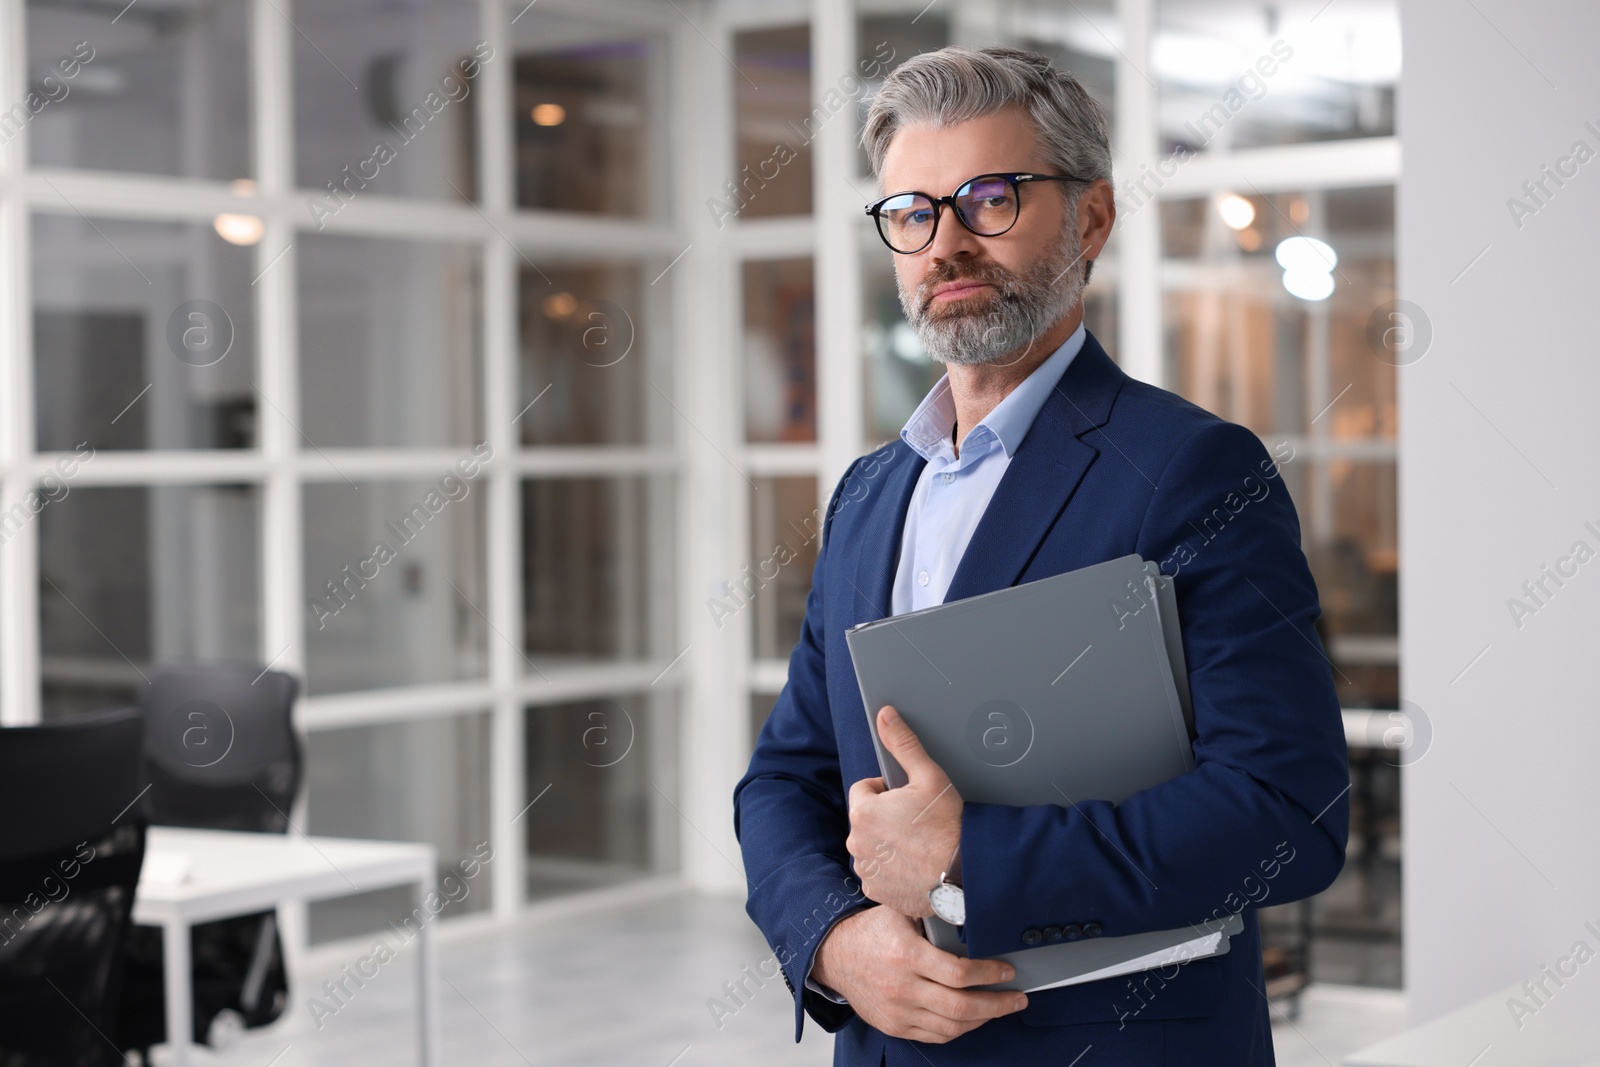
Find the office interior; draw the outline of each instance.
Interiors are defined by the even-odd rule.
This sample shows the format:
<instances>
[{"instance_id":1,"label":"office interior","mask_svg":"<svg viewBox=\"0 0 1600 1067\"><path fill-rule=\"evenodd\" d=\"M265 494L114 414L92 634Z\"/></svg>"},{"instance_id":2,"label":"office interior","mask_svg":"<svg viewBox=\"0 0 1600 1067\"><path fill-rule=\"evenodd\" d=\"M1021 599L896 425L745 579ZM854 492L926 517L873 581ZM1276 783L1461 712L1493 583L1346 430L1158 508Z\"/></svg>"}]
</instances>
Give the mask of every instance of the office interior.
<instances>
[{"instance_id":1,"label":"office interior","mask_svg":"<svg viewBox=\"0 0 1600 1067\"><path fill-rule=\"evenodd\" d=\"M1119 221L1085 293L1085 324L1126 371L1252 429L1281 462L1323 608L1318 630L1340 695L1350 756L1352 823L1345 870L1308 902L1260 901L1279 1063L1435 1063L1418 1033L1533 977L1584 936L1597 860L1576 843L1593 824L1595 729L1583 683L1596 593L1560 563L1600 520L1584 426L1596 374L1583 280L1594 277L1598 195L1573 142L1600 147L1600 86L1581 49L1600 26L1588 7L1431 0L676 0L0 0L0 500L0 725L28 729L139 705L168 670L225 665L276 680L299 754L277 826L284 839L416 842L455 889L428 919L434 972L406 940L360 984L345 979L417 904L405 881L273 906L282 1012L259 1026L227 1018L183 1059L158 1043L147 1063L830 1063L831 1039L813 1024L795 1045L788 990L747 977L771 951L748 920L730 801L799 635L827 497L852 459L890 441L940 373L901 314L890 258L861 207L879 195L858 141L862 109L897 62L951 44L1041 51L1079 78L1110 119ZM201 746L232 738L232 724L200 718Z\"/></svg>"}]
</instances>

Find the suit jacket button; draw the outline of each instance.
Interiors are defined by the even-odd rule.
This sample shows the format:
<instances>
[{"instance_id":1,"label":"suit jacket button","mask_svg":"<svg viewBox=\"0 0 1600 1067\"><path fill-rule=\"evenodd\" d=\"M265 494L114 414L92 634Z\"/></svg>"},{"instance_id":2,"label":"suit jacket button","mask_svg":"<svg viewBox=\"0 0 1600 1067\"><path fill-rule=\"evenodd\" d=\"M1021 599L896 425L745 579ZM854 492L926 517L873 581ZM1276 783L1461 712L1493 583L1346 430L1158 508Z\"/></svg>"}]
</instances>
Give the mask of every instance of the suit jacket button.
<instances>
[{"instance_id":1,"label":"suit jacket button","mask_svg":"<svg viewBox=\"0 0 1600 1067\"><path fill-rule=\"evenodd\" d=\"M1062 928L1062 932L1065 939L1069 941L1074 941L1080 939L1083 935L1083 929L1079 924L1073 923L1069 923Z\"/></svg>"},{"instance_id":2,"label":"suit jacket button","mask_svg":"<svg viewBox=\"0 0 1600 1067\"><path fill-rule=\"evenodd\" d=\"M1097 921L1091 921L1083 925L1083 935L1086 937L1097 937L1103 933L1103 926Z\"/></svg>"},{"instance_id":3,"label":"suit jacket button","mask_svg":"<svg viewBox=\"0 0 1600 1067\"><path fill-rule=\"evenodd\" d=\"M1058 926L1051 925L1044 928L1042 932L1045 940L1053 942L1058 941L1062 938L1062 929Z\"/></svg>"},{"instance_id":4,"label":"suit jacket button","mask_svg":"<svg viewBox=\"0 0 1600 1067\"><path fill-rule=\"evenodd\" d=\"M1041 943L1043 936L1040 930L1033 928L1028 928L1023 932L1022 937L1024 944L1031 946L1035 946Z\"/></svg>"}]
</instances>

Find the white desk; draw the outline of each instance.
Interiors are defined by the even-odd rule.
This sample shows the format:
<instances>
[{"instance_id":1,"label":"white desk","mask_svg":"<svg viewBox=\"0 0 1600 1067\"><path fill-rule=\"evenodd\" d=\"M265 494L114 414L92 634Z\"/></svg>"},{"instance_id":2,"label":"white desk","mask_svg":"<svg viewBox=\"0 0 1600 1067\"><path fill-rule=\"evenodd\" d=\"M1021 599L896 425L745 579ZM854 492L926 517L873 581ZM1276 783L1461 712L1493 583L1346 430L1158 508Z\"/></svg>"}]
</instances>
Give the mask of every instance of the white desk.
<instances>
[{"instance_id":1,"label":"white desk","mask_svg":"<svg viewBox=\"0 0 1600 1067\"><path fill-rule=\"evenodd\" d=\"M1600 1067L1600 979L1589 970L1600 969L1600 961L1591 961L1583 966L1559 988L1547 980L1545 1001L1532 1016L1521 1012L1515 1018L1506 1003L1513 996L1533 1007L1521 986L1508 987L1436 1019L1344 1058L1345 1067L1488 1067Z\"/></svg>"},{"instance_id":2,"label":"white desk","mask_svg":"<svg viewBox=\"0 0 1600 1067\"><path fill-rule=\"evenodd\" d=\"M436 851L429 845L301 836L149 827L145 865L132 910L135 924L163 927L166 1031L173 1064L183 1067L191 1062L192 1010L190 930L195 924L269 910L282 902L319 900L400 885L415 885L419 902L436 886ZM436 956L432 939L433 920L420 925L418 1007L421 1062L426 1067L439 1064ZM151 876L150 857L180 855L187 860L188 872L181 882L160 881Z\"/></svg>"}]
</instances>

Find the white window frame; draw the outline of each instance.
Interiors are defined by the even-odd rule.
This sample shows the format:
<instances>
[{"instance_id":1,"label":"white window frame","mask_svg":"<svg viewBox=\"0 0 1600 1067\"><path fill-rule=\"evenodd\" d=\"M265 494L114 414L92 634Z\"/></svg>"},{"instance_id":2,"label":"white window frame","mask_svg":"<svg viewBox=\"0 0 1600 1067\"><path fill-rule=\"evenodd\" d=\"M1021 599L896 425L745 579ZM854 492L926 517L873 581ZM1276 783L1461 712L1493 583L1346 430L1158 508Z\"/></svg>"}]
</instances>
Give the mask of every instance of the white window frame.
<instances>
[{"instance_id":1,"label":"white window frame","mask_svg":"<svg viewBox=\"0 0 1600 1067\"><path fill-rule=\"evenodd\" d=\"M525 708L614 695L645 695L658 707L678 702L697 672L693 657L666 655L526 673L521 666L521 488L524 477L685 476L683 445L695 436L681 421L664 429L671 447L521 447L516 440L518 273L523 257L593 259L596 249L618 249L627 261L667 263L687 245L680 209L643 222L516 208L512 180L511 66L505 62L483 65L478 90L495 105L476 109L481 195L477 205L367 195L323 221L330 232L475 244L482 269L482 382L485 434L499 460L484 469L489 670L481 679L302 698L296 710L297 727L307 732L488 712L491 721L490 806L493 918L510 919L526 906L524 849L516 819L527 803L523 764ZM225 182L26 166L27 129L0 148L0 510L26 498L57 456L35 451L29 219L34 212L209 223L217 213L245 211L263 218L266 231L254 249L257 297L257 385L283 418L262 412L258 445L253 450L102 453L74 477L74 486L243 483L259 487L261 504L260 660L305 676L302 487L345 474L430 480L458 458L459 449L369 448L310 452L299 445L295 237L309 226L304 191L295 188L292 75L293 29L279 0L251 0L250 74L257 197L245 204ZM0 548L0 725L26 725L40 721L38 522L32 522ZM653 11L616 0L541 0L540 9L659 35L666 41L669 114L682 117L701 105L682 55L704 42L669 5ZM671 380L671 403L681 411L697 407L692 375L672 373L672 352L689 351L683 327L699 284L690 270L667 274L650 297L678 327L655 331L650 378ZM670 588L680 577L692 513L653 491L646 520L647 586ZM0 0L0 100L21 100L26 90L25 0ZM511 21L526 0L479 0L480 33L500 56L512 54ZM688 186L688 152L667 152L667 130L657 129L651 151L671 165L646 174L660 200ZM666 635L688 614L658 595L646 626ZM652 772L675 809L677 768ZM304 947L304 915L287 915L292 948ZM710 725L702 722L674 740L679 751ZM682 854L664 858L681 871L689 866ZM657 856L665 836L654 826ZM647 416L665 423L671 410ZM685 849L693 833L675 835Z\"/></svg>"}]
</instances>

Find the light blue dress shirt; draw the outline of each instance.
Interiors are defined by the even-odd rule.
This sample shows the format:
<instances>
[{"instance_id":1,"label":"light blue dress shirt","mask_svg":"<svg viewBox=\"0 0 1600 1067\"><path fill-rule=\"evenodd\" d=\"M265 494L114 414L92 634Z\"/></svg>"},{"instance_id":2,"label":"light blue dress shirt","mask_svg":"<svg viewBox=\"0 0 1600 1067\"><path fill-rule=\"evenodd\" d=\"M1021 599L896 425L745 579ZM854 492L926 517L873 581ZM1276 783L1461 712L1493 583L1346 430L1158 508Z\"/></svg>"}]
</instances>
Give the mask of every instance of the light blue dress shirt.
<instances>
[{"instance_id":1,"label":"light blue dress shirt","mask_svg":"<svg viewBox=\"0 0 1600 1067\"><path fill-rule=\"evenodd\" d=\"M947 373L940 378L911 415L899 436L926 461L908 506L893 589L891 616L943 603L956 568L1013 455L1049 395L1083 345L1087 331L1081 322L1072 335L965 435L958 458L952 440L957 415ZM807 975L806 987L839 1004L846 1001Z\"/></svg>"},{"instance_id":2,"label":"light blue dress shirt","mask_svg":"<svg viewBox=\"0 0 1600 1067\"><path fill-rule=\"evenodd\" d=\"M956 411L947 373L936 384L907 421L900 434L906 444L927 460L909 501L892 595L892 616L943 603L954 574L970 540L1016 450L1048 396L1083 345L1087 332L1081 323L1073 334L964 435L958 458L952 440Z\"/></svg>"}]
</instances>

